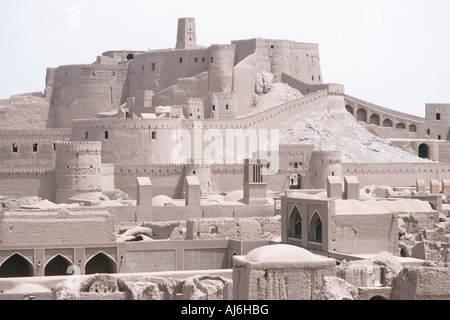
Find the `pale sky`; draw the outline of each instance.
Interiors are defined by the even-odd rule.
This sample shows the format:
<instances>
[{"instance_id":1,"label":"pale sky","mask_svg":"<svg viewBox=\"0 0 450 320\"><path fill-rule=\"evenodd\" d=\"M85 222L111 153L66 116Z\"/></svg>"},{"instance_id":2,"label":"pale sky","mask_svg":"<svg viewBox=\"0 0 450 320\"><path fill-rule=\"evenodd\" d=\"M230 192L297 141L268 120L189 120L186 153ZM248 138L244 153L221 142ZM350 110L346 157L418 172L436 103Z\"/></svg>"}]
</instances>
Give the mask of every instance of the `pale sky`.
<instances>
[{"instance_id":1,"label":"pale sky","mask_svg":"<svg viewBox=\"0 0 450 320\"><path fill-rule=\"evenodd\" d=\"M0 64L0 99L16 94L44 90L46 68L67 64L86 64L94 62L97 56L108 50L128 48L141 50L175 47L177 20L181 17L194 17L196 21L198 44L207 45L257 37L319 43L322 75L325 82L345 84L347 94L396 110L424 117L425 103L450 103L450 0L314 0L226 0L221 1L201 0L165 0L161 1L125 0L15 0L2 3L0 14L0 37L2 44Z\"/></svg>"}]
</instances>

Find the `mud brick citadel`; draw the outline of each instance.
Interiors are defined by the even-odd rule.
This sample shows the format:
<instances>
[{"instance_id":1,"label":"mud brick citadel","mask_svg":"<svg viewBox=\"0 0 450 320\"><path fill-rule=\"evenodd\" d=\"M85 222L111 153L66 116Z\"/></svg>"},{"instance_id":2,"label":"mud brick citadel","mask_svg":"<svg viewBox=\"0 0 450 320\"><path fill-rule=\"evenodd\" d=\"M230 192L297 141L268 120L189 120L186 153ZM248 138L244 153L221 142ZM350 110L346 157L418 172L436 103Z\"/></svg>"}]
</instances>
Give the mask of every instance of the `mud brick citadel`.
<instances>
[{"instance_id":1,"label":"mud brick citadel","mask_svg":"<svg viewBox=\"0 0 450 320\"><path fill-rule=\"evenodd\" d=\"M195 18L179 18L175 48L145 51L115 50L104 52L91 64L62 66L46 69L45 91L15 95L0 101L0 146L0 299L312 299L450 299L450 286L437 285L450 282L449 214L450 176L450 104L432 103L425 105L425 118L395 111L348 95L343 84L323 82L318 44L275 39L255 38L205 46L197 44Z\"/></svg>"}]
</instances>

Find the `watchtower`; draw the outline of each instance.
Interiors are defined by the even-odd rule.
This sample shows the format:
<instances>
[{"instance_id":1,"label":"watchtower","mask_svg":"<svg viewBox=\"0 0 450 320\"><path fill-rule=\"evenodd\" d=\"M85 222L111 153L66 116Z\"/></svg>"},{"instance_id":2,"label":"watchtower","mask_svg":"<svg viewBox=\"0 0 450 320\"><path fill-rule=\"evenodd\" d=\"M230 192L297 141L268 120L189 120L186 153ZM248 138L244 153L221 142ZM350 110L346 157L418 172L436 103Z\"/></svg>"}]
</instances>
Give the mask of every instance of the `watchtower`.
<instances>
[{"instance_id":1,"label":"watchtower","mask_svg":"<svg viewBox=\"0 0 450 320\"><path fill-rule=\"evenodd\" d=\"M187 49L192 48L197 46L196 39L196 35L195 18L179 18L178 21L177 38L176 45L176 49Z\"/></svg>"}]
</instances>

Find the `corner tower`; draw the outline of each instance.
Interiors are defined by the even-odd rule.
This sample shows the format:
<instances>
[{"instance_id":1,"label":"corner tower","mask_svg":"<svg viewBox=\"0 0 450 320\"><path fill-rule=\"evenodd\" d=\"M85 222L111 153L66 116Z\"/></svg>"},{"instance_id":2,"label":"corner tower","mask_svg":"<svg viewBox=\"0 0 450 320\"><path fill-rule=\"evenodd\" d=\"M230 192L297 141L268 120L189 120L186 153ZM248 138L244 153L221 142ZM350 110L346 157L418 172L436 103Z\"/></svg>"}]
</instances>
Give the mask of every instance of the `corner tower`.
<instances>
[{"instance_id":1,"label":"corner tower","mask_svg":"<svg viewBox=\"0 0 450 320\"><path fill-rule=\"evenodd\" d=\"M176 49L187 49L197 47L196 36L195 18L179 18L178 21L177 38L176 45Z\"/></svg>"}]
</instances>

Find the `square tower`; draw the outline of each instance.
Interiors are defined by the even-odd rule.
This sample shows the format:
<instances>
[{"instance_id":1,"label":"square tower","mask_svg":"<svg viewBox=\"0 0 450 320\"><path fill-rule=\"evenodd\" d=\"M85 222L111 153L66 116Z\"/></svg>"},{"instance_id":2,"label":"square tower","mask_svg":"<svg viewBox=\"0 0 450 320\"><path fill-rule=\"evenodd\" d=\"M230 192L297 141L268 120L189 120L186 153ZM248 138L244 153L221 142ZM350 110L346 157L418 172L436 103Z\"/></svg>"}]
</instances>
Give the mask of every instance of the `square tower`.
<instances>
[{"instance_id":1,"label":"square tower","mask_svg":"<svg viewBox=\"0 0 450 320\"><path fill-rule=\"evenodd\" d=\"M177 38L176 45L176 49L186 49L193 48L197 46L196 39L196 35L195 18L179 18L178 21Z\"/></svg>"}]
</instances>

